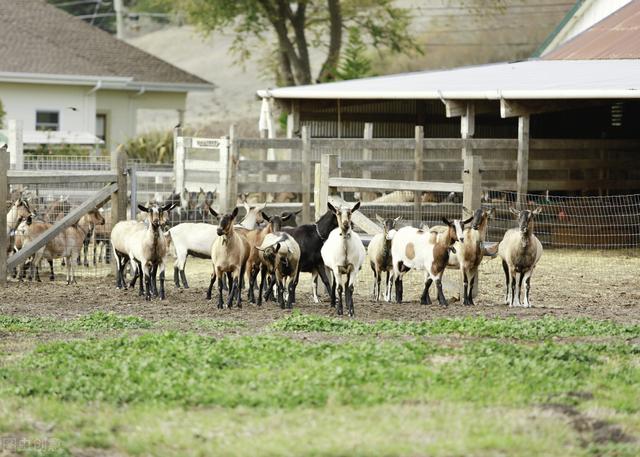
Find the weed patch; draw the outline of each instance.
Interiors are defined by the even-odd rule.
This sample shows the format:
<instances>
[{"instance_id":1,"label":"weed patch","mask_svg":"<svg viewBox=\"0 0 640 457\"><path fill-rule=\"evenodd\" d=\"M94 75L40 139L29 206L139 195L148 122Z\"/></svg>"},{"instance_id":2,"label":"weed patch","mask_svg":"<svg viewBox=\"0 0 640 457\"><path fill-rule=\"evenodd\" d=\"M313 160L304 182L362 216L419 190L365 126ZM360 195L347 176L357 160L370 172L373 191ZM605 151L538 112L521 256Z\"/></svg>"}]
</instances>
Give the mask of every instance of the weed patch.
<instances>
[{"instance_id":1,"label":"weed patch","mask_svg":"<svg viewBox=\"0 0 640 457\"><path fill-rule=\"evenodd\" d=\"M300 332L323 332L358 335L372 335L383 334L420 336L435 335L456 335L480 337L505 338L524 340L538 340L556 337L611 337L615 336L629 338L640 337L640 325L625 325L607 321L600 321L583 318L577 319L558 319L550 317L533 320L526 320L514 318L492 319L481 317L443 318L420 322L382 320L374 323L367 323L355 320L347 320L296 312L279 320L273 324L272 328L279 331Z\"/></svg>"}]
</instances>

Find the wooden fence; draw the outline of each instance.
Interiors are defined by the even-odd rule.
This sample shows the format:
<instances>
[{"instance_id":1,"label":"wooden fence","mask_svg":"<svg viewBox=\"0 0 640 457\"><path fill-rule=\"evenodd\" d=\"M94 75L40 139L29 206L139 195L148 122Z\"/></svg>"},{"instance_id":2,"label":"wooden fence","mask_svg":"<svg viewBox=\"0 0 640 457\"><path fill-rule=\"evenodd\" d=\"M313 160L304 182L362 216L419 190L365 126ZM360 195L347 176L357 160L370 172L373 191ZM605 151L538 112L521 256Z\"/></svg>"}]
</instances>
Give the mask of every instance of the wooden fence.
<instances>
[{"instance_id":1,"label":"wooden fence","mask_svg":"<svg viewBox=\"0 0 640 457\"><path fill-rule=\"evenodd\" d=\"M24 262L65 229L78 222L80 218L92 209L110 199L111 204L112 225L126 219L127 197L127 156L125 151L121 146L112 156L111 171L75 171L34 171L10 170L8 149L4 146L0 151L0 202L6 202L9 197L9 185L26 184L102 183L105 185L63 218L14 255L7 259L8 234L5 228L7 223L7 211L0 211L0 270L0 285L6 285L7 277L7 272Z\"/></svg>"}]
</instances>

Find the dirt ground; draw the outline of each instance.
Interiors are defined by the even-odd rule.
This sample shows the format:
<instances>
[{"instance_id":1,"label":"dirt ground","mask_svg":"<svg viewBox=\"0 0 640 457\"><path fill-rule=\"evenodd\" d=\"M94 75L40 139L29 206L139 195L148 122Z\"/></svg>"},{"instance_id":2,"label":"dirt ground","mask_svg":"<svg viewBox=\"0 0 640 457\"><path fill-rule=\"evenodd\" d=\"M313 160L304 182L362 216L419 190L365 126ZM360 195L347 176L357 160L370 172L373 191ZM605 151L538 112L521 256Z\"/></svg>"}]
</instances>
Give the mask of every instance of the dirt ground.
<instances>
[{"instance_id":1,"label":"dirt ground","mask_svg":"<svg viewBox=\"0 0 640 457\"><path fill-rule=\"evenodd\" d=\"M531 298L534 307L529 309L507 307L501 304L504 292L504 278L499 260L485 260L480 268L480 293L474 307L463 307L457 297L458 271L447 270L445 277L450 305L446 309L438 305L423 306L419 304L422 275L419 271L409 273L405 285L405 303L399 304L371 301L372 274L367 265L361 274L356 289L355 308L357 320L372 321L381 319L402 320L422 320L439 317L469 316L538 318L544 316L567 317L586 317L632 323L640 322L640 291L635 287L640 273L640 256L584 252L550 251L545 253L532 279ZM168 267L167 300L146 302L132 290L115 290L113 277L98 277L91 275L80 278L78 284L67 286L62 274L55 282L32 283L11 281L6 289L0 291L0 315L70 318L100 310L126 315L137 315L153 321L169 320L188 325L190 321L203 318L245 320L251 329L262 327L288 313L270 302L260 308L245 301L242 309L216 310L217 291L210 303L204 298L211 266L208 261L189 259L187 273L192 288L185 290L175 290L172 279L172 271ZM320 305L312 302L310 276L305 274L301 278L297 294L298 302L295 307L302 312L333 316L336 312L328 306L328 297L323 292ZM435 291L432 287L431 296L435 300Z\"/></svg>"}]
</instances>

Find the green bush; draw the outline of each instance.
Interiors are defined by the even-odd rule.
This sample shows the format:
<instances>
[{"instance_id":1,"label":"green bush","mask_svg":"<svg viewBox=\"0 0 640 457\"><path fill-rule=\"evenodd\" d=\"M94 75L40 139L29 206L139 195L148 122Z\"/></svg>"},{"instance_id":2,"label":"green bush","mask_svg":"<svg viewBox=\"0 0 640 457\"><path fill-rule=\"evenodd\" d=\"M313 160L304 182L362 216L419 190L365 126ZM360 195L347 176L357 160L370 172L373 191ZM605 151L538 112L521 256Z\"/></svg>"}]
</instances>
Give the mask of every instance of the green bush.
<instances>
[{"instance_id":1,"label":"green bush","mask_svg":"<svg viewBox=\"0 0 640 457\"><path fill-rule=\"evenodd\" d=\"M158 164L163 163L173 163L173 135L172 131L152 131L141 134L136 137L129 140L124 145L129 158L134 159L139 159L145 162Z\"/></svg>"}]
</instances>

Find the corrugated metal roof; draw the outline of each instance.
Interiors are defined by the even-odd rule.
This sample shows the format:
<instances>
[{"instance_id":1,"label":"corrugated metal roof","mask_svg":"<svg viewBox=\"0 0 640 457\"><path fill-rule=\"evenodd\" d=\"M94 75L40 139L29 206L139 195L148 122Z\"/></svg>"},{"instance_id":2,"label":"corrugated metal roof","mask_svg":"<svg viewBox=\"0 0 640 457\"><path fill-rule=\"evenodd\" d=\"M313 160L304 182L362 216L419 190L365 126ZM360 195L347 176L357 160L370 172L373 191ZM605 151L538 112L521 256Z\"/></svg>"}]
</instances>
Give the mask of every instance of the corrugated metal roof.
<instances>
[{"instance_id":1,"label":"corrugated metal roof","mask_svg":"<svg viewBox=\"0 0 640 457\"><path fill-rule=\"evenodd\" d=\"M573 59L577 60L592 59L640 59L640 0L634 0L580 34L576 36L558 48L543 56L543 59L552 60L560 59L564 60Z\"/></svg>"},{"instance_id":2,"label":"corrugated metal roof","mask_svg":"<svg viewBox=\"0 0 640 457\"><path fill-rule=\"evenodd\" d=\"M521 62L494 64L439 71L430 71L392 75L339 82L264 90L258 91L258 96L285 99L493 99L609 99L640 98L640 60L533 60Z\"/></svg>"}]
</instances>

